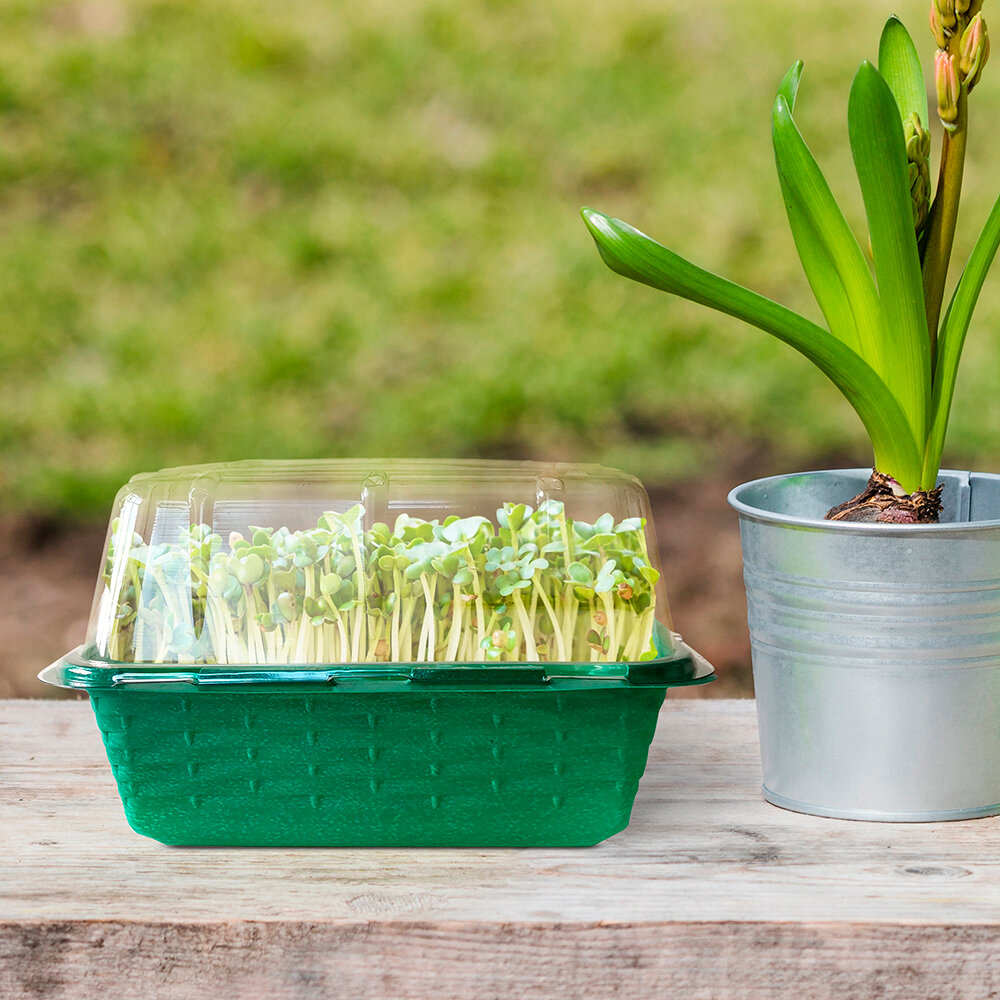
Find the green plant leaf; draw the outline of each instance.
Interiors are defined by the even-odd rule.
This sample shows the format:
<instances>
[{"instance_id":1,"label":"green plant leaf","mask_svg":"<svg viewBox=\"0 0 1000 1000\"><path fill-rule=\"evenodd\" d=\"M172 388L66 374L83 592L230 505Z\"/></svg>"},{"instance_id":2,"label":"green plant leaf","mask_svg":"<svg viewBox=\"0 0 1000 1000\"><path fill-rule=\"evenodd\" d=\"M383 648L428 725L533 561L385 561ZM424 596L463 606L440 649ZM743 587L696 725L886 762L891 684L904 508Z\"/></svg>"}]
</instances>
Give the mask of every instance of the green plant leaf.
<instances>
[{"instance_id":1,"label":"green plant leaf","mask_svg":"<svg viewBox=\"0 0 1000 1000\"><path fill-rule=\"evenodd\" d=\"M865 207L883 316L882 330L887 368L885 380L906 414L915 442L925 443L931 390L929 341L924 307L922 277L913 223L904 137L898 108L888 85L869 62L863 62L856 73L849 96L848 123L850 142Z\"/></svg>"},{"instance_id":2,"label":"green plant leaf","mask_svg":"<svg viewBox=\"0 0 1000 1000\"><path fill-rule=\"evenodd\" d=\"M791 66L782 79L779 85L778 92L778 96L783 97L790 110L794 108L799 85L804 64L799 60Z\"/></svg>"},{"instance_id":3,"label":"green plant leaf","mask_svg":"<svg viewBox=\"0 0 1000 1000\"><path fill-rule=\"evenodd\" d=\"M1000 246L1000 198L997 199L975 244L954 292L939 333L937 359L935 367L930 428L922 476L922 488L933 488L937 477L950 413L959 363L973 312L986 276Z\"/></svg>"},{"instance_id":4,"label":"green plant leaf","mask_svg":"<svg viewBox=\"0 0 1000 1000\"><path fill-rule=\"evenodd\" d=\"M581 212L605 263L618 274L733 316L767 332L800 351L834 382L862 419L873 445L877 467L895 477L908 490L914 489L919 478L921 457L906 414L876 372L858 355L825 329L771 300L734 283L695 266L626 223L586 208Z\"/></svg>"},{"instance_id":5,"label":"green plant leaf","mask_svg":"<svg viewBox=\"0 0 1000 1000\"><path fill-rule=\"evenodd\" d=\"M780 92L774 104L772 135L778 173L790 226L804 271L833 334L863 357L876 372L885 377L885 367L882 349L881 312L878 294L865 258L822 173L796 126L786 99Z\"/></svg>"},{"instance_id":6,"label":"green plant leaf","mask_svg":"<svg viewBox=\"0 0 1000 1000\"><path fill-rule=\"evenodd\" d=\"M880 40L878 58L878 72L887 83L895 99L901 120L906 120L914 111L919 117L922 125L927 129L929 122L926 86L918 52L911 37L899 18L893 15L886 22Z\"/></svg>"}]
</instances>

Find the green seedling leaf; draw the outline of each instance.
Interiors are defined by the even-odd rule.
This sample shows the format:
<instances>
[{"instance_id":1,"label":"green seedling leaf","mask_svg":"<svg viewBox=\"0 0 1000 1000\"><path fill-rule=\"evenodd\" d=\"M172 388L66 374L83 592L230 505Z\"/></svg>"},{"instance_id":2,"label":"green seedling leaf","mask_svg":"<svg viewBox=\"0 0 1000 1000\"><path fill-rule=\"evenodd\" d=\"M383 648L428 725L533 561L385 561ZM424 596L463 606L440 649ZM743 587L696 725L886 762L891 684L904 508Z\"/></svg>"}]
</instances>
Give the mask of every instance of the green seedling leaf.
<instances>
[{"instance_id":1,"label":"green seedling leaf","mask_svg":"<svg viewBox=\"0 0 1000 1000\"><path fill-rule=\"evenodd\" d=\"M508 504L502 510L497 512L498 520L504 527L508 527L513 531L518 531L524 523L527 517L531 512L530 508L523 504L512 505ZM501 520L501 513L503 516Z\"/></svg>"},{"instance_id":2,"label":"green seedling leaf","mask_svg":"<svg viewBox=\"0 0 1000 1000\"><path fill-rule=\"evenodd\" d=\"M460 564L458 556L454 554L450 554L446 556L432 558L431 563L433 569L440 574L450 579L457 570Z\"/></svg>"},{"instance_id":3,"label":"green seedling leaf","mask_svg":"<svg viewBox=\"0 0 1000 1000\"><path fill-rule=\"evenodd\" d=\"M501 577L497 580L498 592L505 597L513 593L515 590L531 588L531 578L525 579L513 576Z\"/></svg>"},{"instance_id":4,"label":"green seedling leaf","mask_svg":"<svg viewBox=\"0 0 1000 1000\"><path fill-rule=\"evenodd\" d=\"M615 561L607 561L601 568L598 574L594 587L595 592L599 594L606 593L611 590L615 583Z\"/></svg>"},{"instance_id":5,"label":"green seedling leaf","mask_svg":"<svg viewBox=\"0 0 1000 1000\"><path fill-rule=\"evenodd\" d=\"M890 472L909 492L918 487L922 457L906 412L878 374L859 355L821 327L773 301L692 264L624 222L584 208L583 216L602 256L611 269L627 277L731 315L769 333L798 350L830 378L858 413L873 443L877 467Z\"/></svg>"},{"instance_id":6,"label":"green seedling leaf","mask_svg":"<svg viewBox=\"0 0 1000 1000\"><path fill-rule=\"evenodd\" d=\"M342 586L338 592L330 597L330 599L338 610L345 610L351 607L355 601L355 588L352 580L345 580Z\"/></svg>"},{"instance_id":7,"label":"green seedling leaf","mask_svg":"<svg viewBox=\"0 0 1000 1000\"><path fill-rule=\"evenodd\" d=\"M451 543L470 542L476 538L478 534L489 527L490 523L487 518L478 516L461 519L456 517L447 519L442 529L442 537Z\"/></svg>"},{"instance_id":8,"label":"green seedling leaf","mask_svg":"<svg viewBox=\"0 0 1000 1000\"><path fill-rule=\"evenodd\" d=\"M341 517L341 521L344 525L355 529L359 529L365 512L365 507L360 504L353 504Z\"/></svg>"},{"instance_id":9,"label":"green seedling leaf","mask_svg":"<svg viewBox=\"0 0 1000 1000\"><path fill-rule=\"evenodd\" d=\"M900 113L892 92L874 67L863 61L853 81L848 104L849 138L866 211L883 316L883 335L887 364L891 358L891 387L911 427L913 441L926 441L931 393L929 341L924 303L922 277L912 214L907 159ZM903 484L908 492L913 488L912 482Z\"/></svg>"},{"instance_id":10,"label":"green seedling leaf","mask_svg":"<svg viewBox=\"0 0 1000 1000\"><path fill-rule=\"evenodd\" d=\"M196 643L196 637L192 628L188 625L178 625L172 630L168 645L169 650L176 654L181 654L187 652Z\"/></svg>"},{"instance_id":11,"label":"green seedling leaf","mask_svg":"<svg viewBox=\"0 0 1000 1000\"><path fill-rule=\"evenodd\" d=\"M430 559L424 559L409 565L404 572L404 578L411 581L417 580L421 575L431 572L432 569Z\"/></svg>"},{"instance_id":12,"label":"green seedling leaf","mask_svg":"<svg viewBox=\"0 0 1000 1000\"><path fill-rule=\"evenodd\" d=\"M213 593L220 596L224 595L231 585L236 581L232 574L224 566L216 566L211 571L208 577L208 586Z\"/></svg>"},{"instance_id":13,"label":"green seedling leaf","mask_svg":"<svg viewBox=\"0 0 1000 1000\"><path fill-rule=\"evenodd\" d=\"M306 615L311 618L322 617L328 611L328 606L324 600L315 598L306 598L303 603L303 609Z\"/></svg>"},{"instance_id":14,"label":"green seedling leaf","mask_svg":"<svg viewBox=\"0 0 1000 1000\"><path fill-rule=\"evenodd\" d=\"M613 531L614 523L613 517L609 512L600 516L594 524L594 529L597 534L605 535Z\"/></svg>"},{"instance_id":15,"label":"green seedling leaf","mask_svg":"<svg viewBox=\"0 0 1000 1000\"><path fill-rule=\"evenodd\" d=\"M368 531L375 543L382 545L387 545L391 538L391 532L387 524L380 522L375 522Z\"/></svg>"},{"instance_id":16,"label":"green seedling leaf","mask_svg":"<svg viewBox=\"0 0 1000 1000\"><path fill-rule=\"evenodd\" d=\"M229 570L242 586L252 586L260 581L265 576L265 564L259 555L251 553L242 558L230 560Z\"/></svg>"},{"instance_id":17,"label":"green seedling leaf","mask_svg":"<svg viewBox=\"0 0 1000 1000\"><path fill-rule=\"evenodd\" d=\"M926 86L919 56L913 41L907 30L898 17L892 16L886 22L880 40L878 58L878 72L887 83L895 99L901 120L905 121L912 113L916 113L925 129L929 122Z\"/></svg>"},{"instance_id":18,"label":"green seedling leaf","mask_svg":"<svg viewBox=\"0 0 1000 1000\"><path fill-rule=\"evenodd\" d=\"M616 533L622 534L641 531L645 525L645 519L638 517L626 518L616 526Z\"/></svg>"},{"instance_id":19,"label":"green seedling leaf","mask_svg":"<svg viewBox=\"0 0 1000 1000\"><path fill-rule=\"evenodd\" d=\"M592 584L594 580L593 574L587 566L580 562L572 562L567 567L567 573L571 581L581 584L586 585Z\"/></svg>"},{"instance_id":20,"label":"green seedling leaf","mask_svg":"<svg viewBox=\"0 0 1000 1000\"><path fill-rule=\"evenodd\" d=\"M294 595L286 591L279 594L277 598L272 604L270 611L274 618L286 623L294 621L297 615L297 603Z\"/></svg>"}]
</instances>

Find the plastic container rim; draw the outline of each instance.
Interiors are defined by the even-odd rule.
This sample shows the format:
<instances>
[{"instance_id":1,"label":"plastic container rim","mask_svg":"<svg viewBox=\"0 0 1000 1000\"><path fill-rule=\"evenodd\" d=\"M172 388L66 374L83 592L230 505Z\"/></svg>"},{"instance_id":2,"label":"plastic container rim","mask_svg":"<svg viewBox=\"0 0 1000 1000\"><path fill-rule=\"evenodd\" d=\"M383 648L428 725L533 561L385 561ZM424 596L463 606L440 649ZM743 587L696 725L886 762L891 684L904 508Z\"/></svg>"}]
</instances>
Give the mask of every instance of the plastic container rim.
<instances>
[{"instance_id":1,"label":"plastic container rim","mask_svg":"<svg viewBox=\"0 0 1000 1000\"><path fill-rule=\"evenodd\" d=\"M400 684L417 687L428 685L479 689L545 685L552 681L573 682L575 686L681 687L705 684L716 678L712 665L673 633L673 653L652 660L617 664L595 664L591 673L573 673L565 669L575 664L522 662L503 663L403 662L374 666L367 664L304 664L300 666L269 669L256 665L151 664L97 660L88 655L93 648L83 643L37 674L40 681L63 688L86 690L118 690L128 687L151 689L182 684L187 690L211 690L238 687L312 685L331 687L361 684L379 687Z\"/></svg>"}]
</instances>

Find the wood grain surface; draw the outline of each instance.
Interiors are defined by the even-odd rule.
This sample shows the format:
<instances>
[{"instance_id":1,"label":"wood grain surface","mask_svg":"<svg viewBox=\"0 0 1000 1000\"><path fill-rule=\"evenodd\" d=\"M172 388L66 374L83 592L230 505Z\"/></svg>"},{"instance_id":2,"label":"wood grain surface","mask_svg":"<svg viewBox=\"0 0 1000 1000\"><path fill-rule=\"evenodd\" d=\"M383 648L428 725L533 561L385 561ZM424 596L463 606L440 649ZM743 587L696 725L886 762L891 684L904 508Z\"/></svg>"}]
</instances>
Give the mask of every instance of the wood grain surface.
<instances>
[{"instance_id":1,"label":"wood grain surface","mask_svg":"<svg viewBox=\"0 0 1000 1000\"><path fill-rule=\"evenodd\" d=\"M428 998L693 998L929 998L1000 997L1000 818L948 824L890 825L818 819L781 811L760 800L754 703L667 699L628 830L595 848L576 850L245 850L168 848L133 834L126 824L89 706L75 702L0 702L0 999L121 997Z\"/></svg>"}]
</instances>

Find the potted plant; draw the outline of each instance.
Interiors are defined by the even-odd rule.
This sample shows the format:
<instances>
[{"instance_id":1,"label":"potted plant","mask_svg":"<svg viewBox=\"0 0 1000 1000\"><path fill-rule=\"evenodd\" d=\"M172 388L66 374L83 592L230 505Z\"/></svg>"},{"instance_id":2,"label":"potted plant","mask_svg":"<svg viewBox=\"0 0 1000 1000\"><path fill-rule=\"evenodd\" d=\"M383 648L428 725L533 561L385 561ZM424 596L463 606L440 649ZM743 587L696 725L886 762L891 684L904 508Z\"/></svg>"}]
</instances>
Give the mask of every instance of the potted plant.
<instances>
[{"instance_id":1,"label":"potted plant","mask_svg":"<svg viewBox=\"0 0 1000 1000\"><path fill-rule=\"evenodd\" d=\"M980 79L990 48L980 0L933 0L930 12L938 116L943 126L938 181L931 192L929 117L924 79L914 42L898 18L890 18L881 35L877 66L862 61L848 100L849 138L868 223L868 246L854 235L792 118L803 64L794 64L781 82L773 108L772 135L779 181L799 257L827 324L823 327L744 287L697 267L622 221L585 209L583 216L607 265L622 275L742 319L793 346L821 369L851 403L867 430L874 452L874 469L810 473L759 480L734 489L729 499L740 515L766 799L789 808L833 817L905 820L964 818L1000 812L1000 476L939 470L960 355L979 294L1000 242L1000 201L993 207L946 308L942 307L962 183L970 94Z\"/></svg>"}]
</instances>

